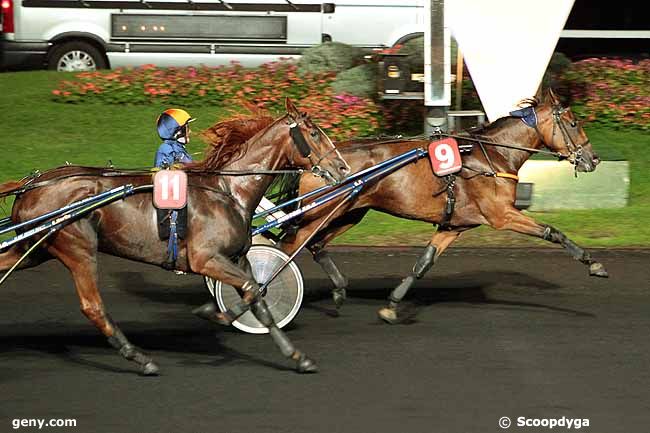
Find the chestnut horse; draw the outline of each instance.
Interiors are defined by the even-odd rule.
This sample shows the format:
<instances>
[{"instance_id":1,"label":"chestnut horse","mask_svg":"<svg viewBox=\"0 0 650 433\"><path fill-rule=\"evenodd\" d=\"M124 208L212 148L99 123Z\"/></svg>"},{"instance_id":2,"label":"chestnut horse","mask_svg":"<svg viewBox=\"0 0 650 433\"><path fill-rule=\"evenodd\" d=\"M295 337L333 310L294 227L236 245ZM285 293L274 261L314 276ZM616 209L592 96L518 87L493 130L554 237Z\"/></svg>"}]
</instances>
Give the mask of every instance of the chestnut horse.
<instances>
[{"instance_id":1,"label":"chestnut horse","mask_svg":"<svg viewBox=\"0 0 650 433\"><path fill-rule=\"evenodd\" d=\"M185 240L180 241L176 269L199 274L223 281L237 288L245 304L250 305L258 320L270 328L272 337L284 356L294 361L298 372L312 372L317 370L316 364L302 352L296 349L285 334L276 326L264 300L259 295L259 286L252 276L246 256L250 243L251 216L273 178L267 171L290 167L311 167L318 165L340 180L350 169L325 133L287 99L286 104L287 114L277 120L267 117L252 119L237 118L220 123L209 130L216 141L204 160L185 168L189 178L188 199L188 232ZM22 267L33 266L53 257L61 261L71 272L83 312L125 359L137 362L145 375L157 374L159 369L152 359L131 344L105 310L97 283L97 251L159 266L166 262L166 241L159 240L155 212L150 194L137 194L100 208L69 224L45 241ZM37 179L39 187L23 182L9 182L0 186L0 196L17 194L11 217L14 223L28 220L76 201L125 184L140 185L151 184L151 173L132 173L106 169L66 166L46 172ZM23 241L0 254L0 271L10 268L28 248L30 241ZM248 171L248 176L218 175L223 170ZM240 138L245 135L251 137L242 147Z\"/></svg>"},{"instance_id":2,"label":"chestnut horse","mask_svg":"<svg viewBox=\"0 0 650 433\"><path fill-rule=\"evenodd\" d=\"M474 145L471 153L464 157L462 171L455 175L452 191L455 196L455 208L451 216L446 213L448 192L447 179L434 176L429 161L420 160L364 188L357 198L341 207L334 216L307 245L315 259L334 283L333 298L338 307L344 302L348 281L324 249L332 239L359 223L370 209L409 219L429 222L438 226L421 257L417 260L412 271L391 293L389 307L378 310L379 317L389 323L399 322L398 305L414 282L425 274L433 265L435 261L463 232L481 225L488 225L497 230L510 230L560 244L576 259L588 266L590 276L607 277L607 272L602 264L592 259L590 255L554 227L539 223L515 208L517 172L534 151L545 147L573 163L578 171L594 171L599 161L585 133L570 109L563 107L550 89L541 104L536 100L527 101L535 111L536 125L528 126L518 117L505 117L458 140L460 144ZM364 139L338 143L339 149L355 173L415 148L427 148L429 139L380 140ZM291 253L308 238L313 231L339 202L335 200L328 204L311 210L297 222L297 230L289 230L278 245L284 252ZM309 176L301 176L298 193L302 194L322 186L322 182Z\"/></svg>"},{"instance_id":3,"label":"chestnut horse","mask_svg":"<svg viewBox=\"0 0 650 433\"><path fill-rule=\"evenodd\" d=\"M499 145L514 144L534 150L544 147L561 155L575 165L577 171L589 172L594 170L599 162L585 133L570 109L563 107L550 89L541 104L535 99L528 102L537 115L536 126L529 126L516 117L503 118L458 140L459 144L474 145L471 153L463 157L463 168L456 176L452 190L455 196L455 208L452 214L446 216L448 183L446 179L433 175L430 161L423 159L409 165L365 188L355 200L344 206L308 245L313 256L334 283L333 298L338 307L343 302L348 282L324 249L331 240L360 222L368 210L372 209L404 218L428 222L438 226L424 252L415 264L412 271L390 294L388 307L378 310L379 317L390 324L399 321L398 305L416 279L420 278L431 268L435 261L463 232L481 225L488 225L497 230L510 230L562 245L573 257L589 267L590 276L608 277L603 265L593 260L590 255L554 227L540 223L515 208L517 172L532 152ZM429 139L377 142L371 145L352 142L337 144L354 173L415 148L426 148ZM299 223L298 231L283 238L280 247L289 253L305 239L336 203L308 212ZM319 187L323 184L303 175L298 189L301 194Z\"/></svg>"}]
</instances>

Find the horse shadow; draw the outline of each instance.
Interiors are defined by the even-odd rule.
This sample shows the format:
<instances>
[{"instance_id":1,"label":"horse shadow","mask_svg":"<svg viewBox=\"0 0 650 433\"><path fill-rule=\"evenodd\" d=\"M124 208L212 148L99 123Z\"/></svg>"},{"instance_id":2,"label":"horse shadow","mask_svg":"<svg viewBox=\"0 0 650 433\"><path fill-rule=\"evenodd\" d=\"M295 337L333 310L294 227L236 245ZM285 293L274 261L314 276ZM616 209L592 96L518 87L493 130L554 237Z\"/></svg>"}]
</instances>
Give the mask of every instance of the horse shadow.
<instances>
[{"instance_id":1,"label":"horse shadow","mask_svg":"<svg viewBox=\"0 0 650 433\"><path fill-rule=\"evenodd\" d=\"M540 303L499 299L489 296L489 290L501 287L516 287L523 291L527 289L544 292L557 290L563 287L547 280L537 278L524 273L511 271L485 272L468 272L458 276L422 279L416 282L400 306L401 311L406 318L406 323L414 321L418 311L425 307L441 303L463 303L490 306L501 306L524 309L531 312L552 312L584 317L596 317L592 313ZM385 301L396 286L401 282L401 278L371 278L361 280L351 279L347 292L350 298ZM320 305L319 301L332 298L330 292L332 285L328 280L319 280L315 290L305 297L307 307L332 317L339 316L336 309Z\"/></svg>"},{"instance_id":2,"label":"horse shadow","mask_svg":"<svg viewBox=\"0 0 650 433\"><path fill-rule=\"evenodd\" d=\"M186 305L189 306L199 306L206 302L209 298L209 293L204 286L202 281L198 280L196 275L190 276L177 276L184 279L183 284L165 284L158 281L149 280L145 278L145 274L138 272L118 272L112 274L120 291L157 303Z\"/></svg>"},{"instance_id":3,"label":"horse shadow","mask_svg":"<svg viewBox=\"0 0 650 433\"><path fill-rule=\"evenodd\" d=\"M539 303L494 299L488 295L488 290L503 287L515 287L525 290L549 292L560 289L561 285L520 272L512 271L475 271L456 276L432 277L417 280L402 304L404 315L414 320L419 309L439 303L466 303L478 305L504 306L511 308L521 308L536 312L548 311L587 317L596 317L591 313ZM209 295L201 280L187 278L188 285L164 284L147 280L142 273L130 272L120 272L112 275L117 281L121 291L158 303L186 305L191 307L201 305L209 299ZM350 298L373 300L386 300L392 289L400 283L401 278L383 278L351 279L347 292ZM330 299L331 282L326 278L311 278L306 281L306 287L303 306L331 317L339 317L337 308L321 305L319 301Z\"/></svg>"},{"instance_id":4,"label":"horse shadow","mask_svg":"<svg viewBox=\"0 0 650 433\"><path fill-rule=\"evenodd\" d=\"M180 360L176 356L176 363L185 367L213 366L217 367L234 363L248 362L278 370L292 370L290 367L238 351L224 344L223 340L217 332L218 328L207 323L199 322L196 327L183 326L162 328L138 322L125 322L120 324L131 343L153 356L154 360L174 354L181 354ZM0 354L11 353L12 357L38 358L42 359L43 354L93 370L100 370L111 373L132 374L139 371L137 366L125 360L108 344L104 338L90 327L86 329L78 328L64 334L38 332L16 335L2 336L4 332L0 331ZM44 324L50 329L61 328L61 323L53 323L49 324L39 323L39 327Z\"/></svg>"}]
</instances>

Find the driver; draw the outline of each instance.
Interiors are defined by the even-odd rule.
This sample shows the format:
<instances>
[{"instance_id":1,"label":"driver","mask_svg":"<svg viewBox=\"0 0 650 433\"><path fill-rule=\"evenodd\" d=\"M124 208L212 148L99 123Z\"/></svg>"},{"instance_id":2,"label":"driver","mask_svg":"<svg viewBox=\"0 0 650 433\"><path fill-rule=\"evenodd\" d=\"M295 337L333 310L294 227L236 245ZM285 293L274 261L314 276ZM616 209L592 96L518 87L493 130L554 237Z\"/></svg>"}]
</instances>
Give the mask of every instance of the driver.
<instances>
[{"instance_id":1,"label":"driver","mask_svg":"<svg viewBox=\"0 0 650 433\"><path fill-rule=\"evenodd\" d=\"M185 110L173 108L164 111L157 119L157 132L163 142L159 147L155 156L154 166L160 168L169 168L178 163L182 164L192 162L192 158L185 148L190 138L190 130L189 123L195 120ZM169 233L168 256L162 266L167 269L174 270L176 261L178 237L184 238L188 211L184 208L179 211L174 209L170 211L157 209L158 221L169 219Z\"/></svg>"},{"instance_id":2,"label":"driver","mask_svg":"<svg viewBox=\"0 0 650 433\"><path fill-rule=\"evenodd\" d=\"M183 163L193 162L185 147L189 143L190 137L190 128L189 123L195 120L185 110L174 108L165 111L157 118L157 129L159 137L163 140L155 156L154 167L169 167L178 162Z\"/></svg>"}]
</instances>

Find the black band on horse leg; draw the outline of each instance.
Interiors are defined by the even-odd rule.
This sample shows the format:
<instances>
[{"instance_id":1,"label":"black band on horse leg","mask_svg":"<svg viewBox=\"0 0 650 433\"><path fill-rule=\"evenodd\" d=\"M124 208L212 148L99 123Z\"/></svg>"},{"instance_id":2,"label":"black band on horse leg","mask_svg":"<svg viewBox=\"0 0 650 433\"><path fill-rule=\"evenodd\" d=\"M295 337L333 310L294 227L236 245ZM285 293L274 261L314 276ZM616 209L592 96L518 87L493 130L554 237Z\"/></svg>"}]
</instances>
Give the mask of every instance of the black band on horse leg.
<instances>
[{"instance_id":1,"label":"black band on horse leg","mask_svg":"<svg viewBox=\"0 0 650 433\"><path fill-rule=\"evenodd\" d=\"M560 244L577 260L586 265L589 266L589 274L592 276L607 278L609 275L607 271L603 265L593 259L590 254L581 248L559 231L551 226L546 226L543 236L543 239Z\"/></svg>"},{"instance_id":2,"label":"black band on horse leg","mask_svg":"<svg viewBox=\"0 0 650 433\"><path fill-rule=\"evenodd\" d=\"M420 256L414 266L413 271L417 279L419 279L426 274L427 271L433 266L436 252L436 247L430 243L429 243L425 249L424 253Z\"/></svg>"},{"instance_id":3,"label":"black band on horse leg","mask_svg":"<svg viewBox=\"0 0 650 433\"><path fill-rule=\"evenodd\" d=\"M389 296L390 306L391 308L395 308L401 301L415 281L415 277L412 273L402 280L398 286L394 289Z\"/></svg>"},{"instance_id":4,"label":"black band on horse leg","mask_svg":"<svg viewBox=\"0 0 650 433\"><path fill-rule=\"evenodd\" d=\"M591 257L591 255L565 236L562 232L547 224L543 235L543 239L551 242L560 244L577 260L587 265L591 265L594 261Z\"/></svg>"},{"instance_id":5,"label":"black band on horse leg","mask_svg":"<svg viewBox=\"0 0 650 433\"><path fill-rule=\"evenodd\" d=\"M346 289L349 283L347 279L340 271L335 263L328 254L326 250L321 250L313 255L314 260L317 262L328 275L337 289Z\"/></svg>"},{"instance_id":6,"label":"black band on horse leg","mask_svg":"<svg viewBox=\"0 0 650 433\"><path fill-rule=\"evenodd\" d=\"M389 297L391 308L394 308L399 304L415 281L425 275L428 270L433 266L436 252L436 247L430 243L429 243L425 249L424 253L419 257L414 266L411 274L406 277L401 282L391 293Z\"/></svg>"},{"instance_id":7,"label":"black band on horse leg","mask_svg":"<svg viewBox=\"0 0 650 433\"><path fill-rule=\"evenodd\" d=\"M342 274L333 260L329 256L325 250L321 249L316 252L312 251L314 260L318 263L328 276L335 286L332 290L333 299L337 308L342 306L346 299L346 290L349 283L347 278Z\"/></svg>"},{"instance_id":8,"label":"black band on horse leg","mask_svg":"<svg viewBox=\"0 0 650 433\"><path fill-rule=\"evenodd\" d=\"M284 356L295 361L297 370L302 373L317 372L317 365L303 353L298 351L283 331L278 328L267 305L265 300L263 298L251 306L251 310L259 322L267 327L272 338Z\"/></svg>"},{"instance_id":9,"label":"black band on horse leg","mask_svg":"<svg viewBox=\"0 0 650 433\"><path fill-rule=\"evenodd\" d=\"M128 360L133 361L140 365L143 370L143 374L148 375L154 375L158 374L159 369L152 359L141 352L132 344L128 340L119 328L115 324L110 317L107 316L106 320L110 323L113 329L113 335L108 337L108 341L111 346L118 350L121 356Z\"/></svg>"},{"instance_id":10,"label":"black band on horse leg","mask_svg":"<svg viewBox=\"0 0 650 433\"><path fill-rule=\"evenodd\" d=\"M260 297L259 286L256 282L249 280L242 285L242 290L245 292L243 297L226 311L225 313L218 313L223 319L222 321L230 324L250 309L252 304L255 304Z\"/></svg>"}]
</instances>

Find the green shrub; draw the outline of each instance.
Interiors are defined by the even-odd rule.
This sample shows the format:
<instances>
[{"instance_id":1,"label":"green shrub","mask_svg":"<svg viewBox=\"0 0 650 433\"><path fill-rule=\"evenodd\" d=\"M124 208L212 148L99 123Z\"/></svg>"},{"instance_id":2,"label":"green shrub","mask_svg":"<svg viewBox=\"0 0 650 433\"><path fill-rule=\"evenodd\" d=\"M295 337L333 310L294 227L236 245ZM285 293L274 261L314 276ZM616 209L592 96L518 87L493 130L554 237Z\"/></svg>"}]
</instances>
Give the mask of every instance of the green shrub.
<instances>
[{"instance_id":1,"label":"green shrub","mask_svg":"<svg viewBox=\"0 0 650 433\"><path fill-rule=\"evenodd\" d=\"M326 43L310 48L304 51L298 63L298 71L300 74L317 73L337 73L353 67L361 62L363 58L363 52L358 48L336 42L326 42Z\"/></svg>"},{"instance_id":2,"label":"green shrub","mask_svg":"<svg viewBox=\"0 0 650 433\"><path fill-rule=\"evenodd\" d=\"M551 58L542 80L542 88L552 88L556 94L560 96L564 104L568 104L568 100L570 83L566 79L565 75L571 66L571 60L562 53L558 52L554 52Z\"/></svg>"},{"instance_id":3,"label":"green shrub","mask_svg":"<svg viewBox=\"0 0 650 433\"><path fill-rule=\"evenodd\" d=\"M424 37L422 36L410 39L400 48L399 53L407 55L406 61L409 66L411 73L420 73L424 72Z\"/></svg>"},{"instance_id":4,"label":"green shrub","mask_svg":"<svg viewBox=\"0 0 650 433\"><path fill-rule=\"evenodd\" d=\"M373 98L377 91L377 68L376 64L366 64L357 66L339 73L332 84L332 87L335 94L347 93L353 95Z\"/></svg>"}]
</instances>

